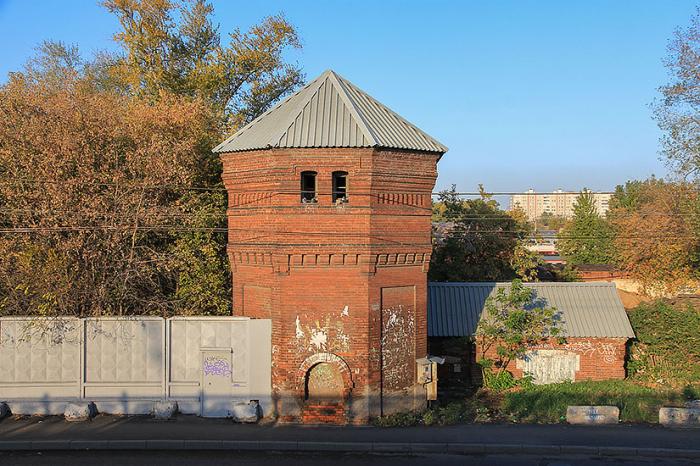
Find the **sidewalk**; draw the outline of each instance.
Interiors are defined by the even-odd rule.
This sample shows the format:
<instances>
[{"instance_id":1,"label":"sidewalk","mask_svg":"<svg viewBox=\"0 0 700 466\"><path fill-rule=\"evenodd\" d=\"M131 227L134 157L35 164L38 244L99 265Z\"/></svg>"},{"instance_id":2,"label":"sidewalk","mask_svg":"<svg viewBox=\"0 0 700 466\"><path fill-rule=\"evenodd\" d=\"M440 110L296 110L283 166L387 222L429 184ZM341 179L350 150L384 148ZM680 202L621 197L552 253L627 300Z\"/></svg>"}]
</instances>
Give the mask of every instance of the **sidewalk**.
<instances>
[{"instance_id":1,"label":"sidewalk","mask_svg":"<svg viewBox=\"0 0 700 466\"><path fill-rule=\"evenodd\" d=\"M422 427L400 428L276 426L238 425L223 419L206 419L184 415L170 421L156 421L148 417L129 417L99 416L89 422L68 423L61 417L34 417L17 420L7 419L0 421L0 450L68 450L101 449L163 450L174 449L213 450L312 451L406 453L463 453L579 454L588 455L700 458L700 430L674 430L656 426L616 425L612 426L526 425L483 424L442 427Z\"/></svg>"}]
</instances>

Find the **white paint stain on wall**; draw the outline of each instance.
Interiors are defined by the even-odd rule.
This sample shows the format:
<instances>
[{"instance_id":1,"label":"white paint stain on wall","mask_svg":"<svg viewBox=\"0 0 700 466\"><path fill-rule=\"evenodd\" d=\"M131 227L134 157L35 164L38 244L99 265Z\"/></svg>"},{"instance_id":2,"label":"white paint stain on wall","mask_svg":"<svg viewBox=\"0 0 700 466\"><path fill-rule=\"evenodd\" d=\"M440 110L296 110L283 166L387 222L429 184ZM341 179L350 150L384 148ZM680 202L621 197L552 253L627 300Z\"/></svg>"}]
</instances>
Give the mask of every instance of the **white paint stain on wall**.
<instances>
[{"instance_id":1,"label":"white paint stain on wall","mask_svg":"<svg viewBox=\"0 0 700 466\"><path fill-rule=\"evenodd\" d=\"M414 315L412 307L398 306L382 310L382 314L381 361L384 387L390 389L400 389L407 386L406 374L410 373L414 357L415 333L415 326Z\"/></svg>"},{"instance_id":2,"label":"white paint stain on wall","mask_svg":"<svg viewBox=\"0 0 700 466\"><path fill-rule=\"evenodd\" d=\"M558 383L566 381L575 381L576 372L580 369L580 355L566 350L538 349L526 353L524 357L516 362L516 366L525 373L531 376L533 384L543 384Z\"/></svg>"},{"instance_id":3,"label":"white paint stain on wall","mask_svg":"<svg viewBox=\"0 0 700 466\"><path fill-rule=\"evenodd\" d=\"M323 331L319 329L314 329L311 333L311 337L310 341L311 345L315 346L316 350L325 350L326 348L327 338L328 340L327 334Z\"/></svg>"},{"instance_id":4,"label":"white paint stain on wall","mask_svg":"<svg viewBox=\"0 0 700 466\"><path fill-rule=\"evenodd\" d=\"M341 313L341 317L345 317L349 316L349 306L347 305L346 304Z\"/></svg>"},{"instance_id":5,"label":"white paint stain on wall","mask_svg":"<svg viewBox=\"0 0 700 466\"><path fill-rule=\"evenodd\" d=\"M303 314L296 316L295 323L296 351L301 353L324 351L333 353L337 352L344 353L349 351L350 341L350 337L344 332L344 324L342 320L338 319L337 311L327 314L323 320L315 320L310 324L306 324L307 316Z\"/></svg>"},{"instance_id":6,"label":"white paint stain on wall","mask_svg":"<svg viewBox=\"0 0 700 466\"><path fill-rule=\"evenodd\" d=\"M582 355L587 356L592 356L598 353L603 356L603 363L612 364L616 362L618 350L616 345L611 343L603 343L595 344L589 340L583 340L579 341L568 342L562 345L547 344L537 345L534 349L562 349Z\"/></svg>"},{"instance_id":7,"label":"white paint stain on wall","mask_svg":"<svg viewBox=\"0 0 700 466\"><path fill-rule=\"evenodd\" d=\"M297 314L295 322L296 328L296 338L299 339L303 339L304 337L304 333L301 327L300 318Z\"/></svg>"}]
</instances>

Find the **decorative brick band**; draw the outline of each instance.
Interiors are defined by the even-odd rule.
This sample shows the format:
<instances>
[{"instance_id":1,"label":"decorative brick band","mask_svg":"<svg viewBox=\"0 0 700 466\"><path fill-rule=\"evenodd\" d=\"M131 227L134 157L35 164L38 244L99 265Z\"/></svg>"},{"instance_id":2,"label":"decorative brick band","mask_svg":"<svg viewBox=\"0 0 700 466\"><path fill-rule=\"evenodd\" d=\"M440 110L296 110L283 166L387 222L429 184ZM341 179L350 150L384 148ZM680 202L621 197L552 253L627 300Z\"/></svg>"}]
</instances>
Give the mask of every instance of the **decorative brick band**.
<instances>
[{"instance_id":1,"label":"decorative brick band","mask_svg":"<svg viewBox=\"0 0 700 466\"><path fill-rule=\"evenodd\" d=\"M274 267L275 271L282 273L288 273L290 268L311 267L350 267L363 266L367 272L374 273L377 267L410 266L423 266L425 270L430 262L430 253L404 253L370 254L327 253L321 254L278 254L234 251L229 246L229 256L232 266L246 265L270 267Z\"/></svg>"}]
</instances>

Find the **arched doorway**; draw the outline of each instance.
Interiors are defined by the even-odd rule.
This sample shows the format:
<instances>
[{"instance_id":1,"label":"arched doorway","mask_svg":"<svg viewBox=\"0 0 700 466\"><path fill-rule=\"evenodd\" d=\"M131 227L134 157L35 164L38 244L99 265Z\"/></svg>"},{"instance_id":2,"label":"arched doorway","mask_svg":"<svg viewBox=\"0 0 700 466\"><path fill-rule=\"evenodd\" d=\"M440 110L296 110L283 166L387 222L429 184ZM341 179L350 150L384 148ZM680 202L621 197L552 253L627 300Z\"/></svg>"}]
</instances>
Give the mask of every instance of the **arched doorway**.
<instances>
[{"instance_id":1,"label":"arched doorway","mask_svg":"<svg viewBox=\"0 0 700 466\"><path fill-rule=\"evenodd\" d=\"M330 353L317 353L307 358L299 368L299 393L303 398L303 406L301 419L303 423L312 424L347 424L346 402L354 385L352 379L350 369L345 361L337 355Z\"/></svg>"},{"instance_id":2,"label":"arched doorway","mask_svg":"<svg viewBox=\"0 0 700 466\"><path fill-rule=\"evenodd\" d=\"M313 402L339 402L343 400L344 392L344 383L342 375L336 365L324 362L321 362L311 367L307 372L305 379L305 400Z\"/></svg>"}]
</instances>

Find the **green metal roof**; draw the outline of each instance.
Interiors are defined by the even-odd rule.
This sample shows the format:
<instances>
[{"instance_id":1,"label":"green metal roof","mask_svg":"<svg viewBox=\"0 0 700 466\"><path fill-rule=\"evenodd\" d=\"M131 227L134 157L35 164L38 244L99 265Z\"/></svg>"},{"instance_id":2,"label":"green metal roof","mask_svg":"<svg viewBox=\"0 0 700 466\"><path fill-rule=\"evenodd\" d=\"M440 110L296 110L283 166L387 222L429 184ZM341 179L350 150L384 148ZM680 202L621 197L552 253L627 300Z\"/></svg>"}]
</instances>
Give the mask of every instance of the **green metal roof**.
<instances>
[{"instance_id":1,"label":"green metal roof","mask_svg":"<svg viewBox=\"0 0 700 466\"><path fill-rule=\"evenodd\" d=\"M217 153L273 148L371 147L377 147L445 153L446 147L334 72L329 69L313 81L253 121L213 149Z\"/></svg>"},{"instance_id":2,"label":"green metal roof","mask_svg":"<svg viewBox=\"0 0 700 466\"><path fill-rule=\"evenodd\" d=\"M540 301L546 306L554 307L559 311L562 322L561 327L565 336L573 337L634 338L634 333L614 284L605 282L569 283L556 283L538 282L524 284L535 291L534 299ZM510 283L454 283L430 282L428 289L428 335L432 337L453 337L473 335L483 311L486 299L499 288L510 287Z\"/></svg>"}]
</instances>

